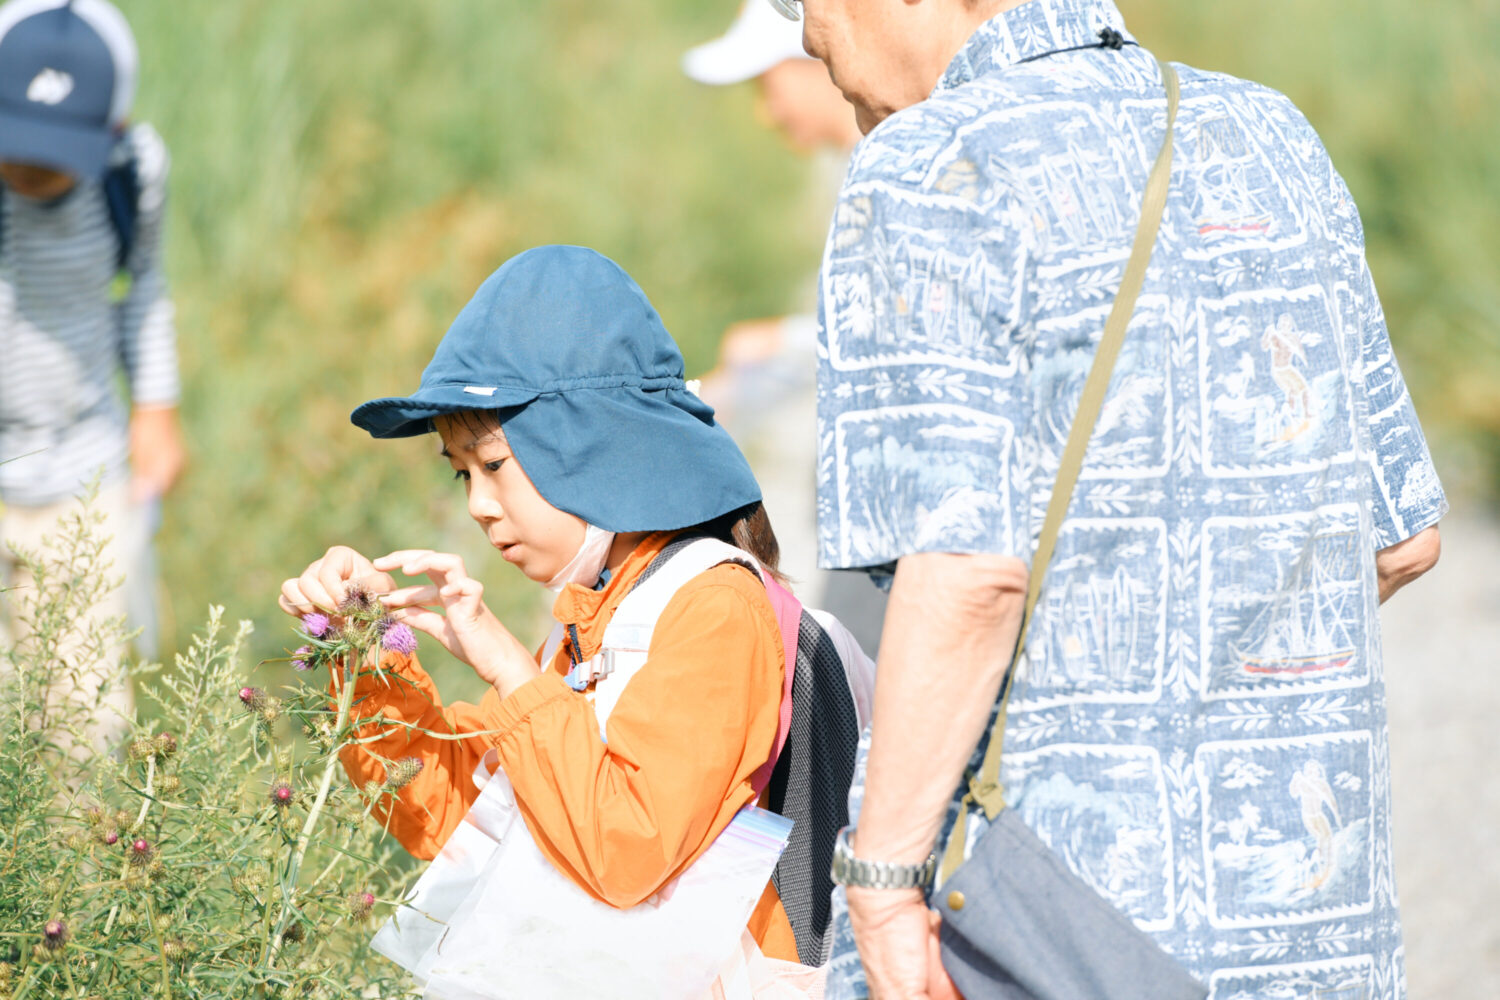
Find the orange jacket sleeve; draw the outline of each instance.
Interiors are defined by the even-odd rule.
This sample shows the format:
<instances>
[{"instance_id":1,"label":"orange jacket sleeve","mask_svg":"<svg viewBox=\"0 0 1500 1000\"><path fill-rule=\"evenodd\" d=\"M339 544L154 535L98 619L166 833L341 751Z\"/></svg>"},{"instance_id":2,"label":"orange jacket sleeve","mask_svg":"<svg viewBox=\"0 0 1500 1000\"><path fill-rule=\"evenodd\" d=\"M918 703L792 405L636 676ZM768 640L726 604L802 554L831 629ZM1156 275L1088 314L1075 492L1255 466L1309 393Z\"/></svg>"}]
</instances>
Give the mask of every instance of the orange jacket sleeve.
<instances>
[{"instance_id":1,"label":"orange jacket sleeve","mask_svg":"<svg viewBox=\"0 0 1500 1000\"><path fill-rule=\"evenodd\" d=\"M345 746L340 758L355 787L384 783L387 769L381 758L393 761L416 756L423 764L415 778L392 796L381 796L373 812L412 855L424 859L433 858L479 794L471 776L489 746L480 735L493 720L493 709L461 702L445 708L431 679L415 657L386 652L382 661L385 678L369 672L357 678L351 714L358 739L374 738L367 744ZM362 722L380 716L385 722Z\"/></svg>"},{"instance_id":2,"label":"orange jacket sleeve","mask_svg":"<svg viewBox=\"0 0 1500 1000\"><path fill-rule=\"evenodd\" d=\"M625 688L609 718L603 741L592 705L550 670L500 702L494 721L498 735L487 736L515 790L519 807L540 850L558 868L601 900L623 908L646 899L698 857L752 797L751 776L768 759L775 736L782 687L783 657L777 624L763 585L747 569L726 563L683 585L658 620L646 662Z\"/></svg>"}]
</instances>

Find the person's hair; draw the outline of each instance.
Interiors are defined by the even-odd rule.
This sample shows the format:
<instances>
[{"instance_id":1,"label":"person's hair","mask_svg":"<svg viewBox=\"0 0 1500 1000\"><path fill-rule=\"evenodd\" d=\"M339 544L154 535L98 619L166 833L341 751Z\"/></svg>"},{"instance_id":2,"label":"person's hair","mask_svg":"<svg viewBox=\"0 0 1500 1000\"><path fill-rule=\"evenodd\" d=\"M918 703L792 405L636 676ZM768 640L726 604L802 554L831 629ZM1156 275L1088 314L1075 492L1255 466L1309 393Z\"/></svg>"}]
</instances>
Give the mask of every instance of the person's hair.
<instances>
[{"instance_id":1,"label":"person's hair","mask_svg":"<svg viewBox=\"0 0 1500 1000\"><path fill-rule=\"evenodd\" d=\"M716 538L751 554L777 581L785 584L789 580L779 570L779 544L762 502L757 501L685 530L681 534L701 535ZM503 434L502 423L506 411L490 409L474 409L444 414L478 435L489 433Z\"/></svg>"},{"instance_id":2,"label":"person's hair","mask_svg":"<svg viewBox=\"0 0 1500 1000\"><path fill-rule=\"evenodd\" d=\"M788 583L787 578L779 570L779 544L762 502L757 501L683 531L683 535L703 535L724 541L750 554L779 582Z\"/></svg>"}]
</instances>

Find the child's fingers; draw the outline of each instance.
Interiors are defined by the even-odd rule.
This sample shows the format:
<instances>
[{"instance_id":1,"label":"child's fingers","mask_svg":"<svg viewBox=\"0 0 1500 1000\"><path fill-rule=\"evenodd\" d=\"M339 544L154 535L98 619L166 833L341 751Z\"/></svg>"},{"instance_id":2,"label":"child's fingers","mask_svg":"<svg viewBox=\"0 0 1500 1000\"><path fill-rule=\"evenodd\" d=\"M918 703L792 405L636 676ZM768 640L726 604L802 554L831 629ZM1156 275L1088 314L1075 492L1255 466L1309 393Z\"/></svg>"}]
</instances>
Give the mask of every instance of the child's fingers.
<instances>
[{"instance_id":1,"label":"child's fingers","mask_svg":"<svg viewBox=\"0 0 1500 1000\"><path fill-rule=\"evenodd\" d=\"M300 617L315 610L314 606L302 595L296 579L289 579L283 582L280 594L278 598L278 604L284 612L295 617Z\"/></svg>"},{"instance_id":2,"label":"child's fingers","mask_svg":"<svg viewBox=\"0 0 1500 1000\"><path fill-rule=\"evenodd\" d=\"M330 593L328 585L323 580L323 560L311 564L295 582L296 590L300 593L302 600L316 608L329 611L337 607L342 598L342 587L338 588L337 595Z\"/></svg>"},{"instance_id":3,"label":"child's fingers","mask_svg":"<svg viewBox=\"0 0 1500 1000\"><path fill-rule=\"evenodd\" d=\"M424 609L408 607L393 612L393 617L415 629L436 638L447 647L446 634L446 620L442 614Z\"/></svg>"},{"instance_id":4,"label":"child's fingers","mask_svg":"<svg viewBox=\"0 0 1500 1000\"><path fill-rule=\"evenodd\" d=\"M434 550L426 549L409 549L405 550L398 550L377 558L372 562L375 569L386 572L399 569L406 563L425 555L432 554Z\"/></svg>"},{"instance_id":5,"label":"child's fingers","mask_svg":"<svg viewBox=\"0 0 1500 1000\"><path fill-rule=\"evenodd\" d=\"M419 606L433 605L439 603L439 595L437 586L429 584L396 589L380 595L379 599L384 606L391 609Z\"/></svg>"},{"instance_id":6,"label":"child's fingers","mask_svg":"<svg viewBox=\"0 0 1500 1000\"><path fill-rule=\"evenodd\" d=\"M402 561L399 565L400 572L408 576L427 575L440 585L450 580L468 576L461 557L450 553L443 553L426 550L414 553L411 558Z\"/></svg>"}]
</instances>

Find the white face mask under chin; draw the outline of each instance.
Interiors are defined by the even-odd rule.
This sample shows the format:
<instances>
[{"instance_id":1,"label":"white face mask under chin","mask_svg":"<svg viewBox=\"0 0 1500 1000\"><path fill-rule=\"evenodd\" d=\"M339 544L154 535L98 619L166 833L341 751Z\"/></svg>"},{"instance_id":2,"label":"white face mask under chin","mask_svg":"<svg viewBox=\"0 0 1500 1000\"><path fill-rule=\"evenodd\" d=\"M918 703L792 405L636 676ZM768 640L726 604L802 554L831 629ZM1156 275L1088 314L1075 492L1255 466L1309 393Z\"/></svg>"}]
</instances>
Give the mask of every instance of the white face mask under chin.
<instances>
[{"instance_id":1,"label":"white face mask under chin","mask_svg":"<svg viewBox=\"0 0 1500 1000\"><path fill-rule=\"evenodd\" d=\"M586 586L593 586L598 580L603 571L616 534L587 523L585 536L578 551L570 562L545 585L554 594L559 593L568 583L576 583Z\"/></svg>"}]
</instances>

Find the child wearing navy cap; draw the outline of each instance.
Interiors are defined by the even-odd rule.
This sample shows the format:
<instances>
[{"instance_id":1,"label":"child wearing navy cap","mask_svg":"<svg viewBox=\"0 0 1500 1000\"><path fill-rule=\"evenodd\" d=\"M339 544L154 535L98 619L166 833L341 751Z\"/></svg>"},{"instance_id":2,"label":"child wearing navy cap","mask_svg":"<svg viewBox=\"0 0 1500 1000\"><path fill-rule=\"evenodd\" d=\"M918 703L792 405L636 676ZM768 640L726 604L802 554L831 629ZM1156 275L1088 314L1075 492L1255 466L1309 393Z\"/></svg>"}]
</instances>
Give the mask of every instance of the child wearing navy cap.
<instances>
[{"instance_id":1,"label":"child wearing navy cap","mask_svg":"<svg viewBox=\"0 0 1500 1000\"><path fill-rule=\"evenodd\" d=\"M125 17L105 0L12 0L0 7L0 356L0 541L0 584L24 595L24 573L11 556L11 544L35 550L96 476L102 481L97 507L106 518L108 574L132 573L143 562L155 503L175 482L185 459L176 410L179 390L173 309L163 273L161 244L168 164L167 148L149 124L126 125L137 74L137 49ZM82 664L70 695L86 701L95 715L92 733L102 745L124 730L120 718L132 709L129 691L112 662L120 651L107 649L103 662ZM95 610L96 621L126 613L132 593L150 595L150 581L136 577ZM94 703L102 684L106 703Z\"/></svg>"},{"instance_id":2,"label":"child wearing navy cap","mask_svg":"<svg viewBox=\"0 0 1500 1000\"><path fill-rule=\"evenodd\" d=\"M687 870L766 788L785 738L801 610L786 615L775 573L779 551L743 454L684 380L682 356L640 288L616 264L588 249L550 245L514 257L486 281L450 327L412 396L373 400L353 411L353 421L379 439L436 432L474 520L501 558L555 593L553 637L535 654L485 607L482 588L457 555L412 548L372 559L338 546L283 585L280 606L295 617L316 615L320 630L355 589L384 603L398 621L433 637L491 686L479 704L445 704L408 643L386 645L382 673L358 674L353 695L359 745L344 751L344 765L357 786L381 785L401 763L400 792L376 808L393 834L417 857L434 858L480 796L489 761L497 763L542 857L587 894L616 908L637 907ZM746 945L794 970L801 950L815 962L826 920L826 892L783 897L771 883L749 914ZM660 589L643 631L636 606ZM796 928L787 912L821 914ZM427 578L400 586L391 573Z\"/></svg>"}]
</instances>

